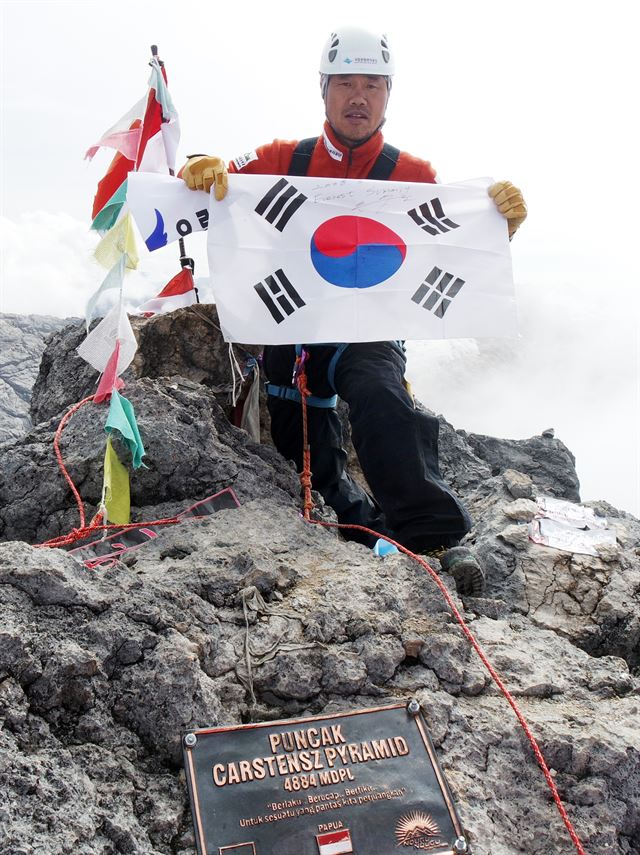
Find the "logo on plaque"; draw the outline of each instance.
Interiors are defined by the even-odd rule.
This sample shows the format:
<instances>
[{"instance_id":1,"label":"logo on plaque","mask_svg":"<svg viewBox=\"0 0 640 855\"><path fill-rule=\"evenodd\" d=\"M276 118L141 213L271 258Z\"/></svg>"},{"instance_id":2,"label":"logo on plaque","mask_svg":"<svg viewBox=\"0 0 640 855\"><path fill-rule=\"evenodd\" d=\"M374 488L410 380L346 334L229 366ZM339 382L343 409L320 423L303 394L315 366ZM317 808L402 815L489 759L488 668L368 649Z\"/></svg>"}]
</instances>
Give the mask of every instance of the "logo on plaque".
<instances>
[{"instance_id":1,"label":"logo on plaque","mask_svg":"<svg viewBox=\"0 0 640 855\"><path fill-rule=\"evenodd\" d=\"M396 837L399 845L425 850L434 848L443 845L444 841L439 838L440 830L438 825L429 814L418 811L401 816L396 825Z\"/></svg>"}]
</instances>

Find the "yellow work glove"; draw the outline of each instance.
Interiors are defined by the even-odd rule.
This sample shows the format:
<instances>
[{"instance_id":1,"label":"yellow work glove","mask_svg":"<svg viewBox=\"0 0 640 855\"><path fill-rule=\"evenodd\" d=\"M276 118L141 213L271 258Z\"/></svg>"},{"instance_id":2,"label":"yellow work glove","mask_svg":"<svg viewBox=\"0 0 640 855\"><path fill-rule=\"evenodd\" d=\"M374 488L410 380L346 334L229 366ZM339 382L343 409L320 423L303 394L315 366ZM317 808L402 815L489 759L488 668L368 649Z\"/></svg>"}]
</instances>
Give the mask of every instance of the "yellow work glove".
<instances>
[{"instance_id":1,"label":"yellow work glove","mask_svg":"<svg viewBox=\"0 0 640 855\"><path fill-rule=\"evenodd\" d=\"M494 184L489 188L488 193L494 201L501 214L507 219L509 238L513 236L518 228L527 217L527 208L523 197L521 191L510 182L506 181L502 181Z\"/></svg>"},{"instance_id":2,"label":"yellow work glove","mask_svg":"<svg viewBox=\"0 0 640 855\"><path fill-rule=\"evenodd\" d=\"M228 187L228 173L224 162L220 157L199 155L191 157L181 171L180 175L190 189L209 191L212 185L215 185L215 197L218 202L225 197Z\"/></svg>"}]
</instances>

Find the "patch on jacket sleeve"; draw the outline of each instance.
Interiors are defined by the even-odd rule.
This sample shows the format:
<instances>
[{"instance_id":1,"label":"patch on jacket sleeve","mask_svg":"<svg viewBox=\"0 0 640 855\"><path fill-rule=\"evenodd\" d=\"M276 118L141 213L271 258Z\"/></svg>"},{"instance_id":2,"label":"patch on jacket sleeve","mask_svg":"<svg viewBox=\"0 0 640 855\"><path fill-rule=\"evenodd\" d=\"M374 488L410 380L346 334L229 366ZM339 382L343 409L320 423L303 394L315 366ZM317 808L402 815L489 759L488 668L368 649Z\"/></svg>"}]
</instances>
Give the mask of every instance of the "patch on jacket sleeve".
<instances>
[{"instance_id":1,"label":"patch on jacket sleeve","mask_svg":"<svg viewBox=\"0 0 640 855\"><path fill-rule=\"evenodd\" d=\"M239 156L232 161L239 172L242 169L249 163L254 160L256 160L259 158L255 150L250 152L246 153Z\"/></svg>"}]
</instances>

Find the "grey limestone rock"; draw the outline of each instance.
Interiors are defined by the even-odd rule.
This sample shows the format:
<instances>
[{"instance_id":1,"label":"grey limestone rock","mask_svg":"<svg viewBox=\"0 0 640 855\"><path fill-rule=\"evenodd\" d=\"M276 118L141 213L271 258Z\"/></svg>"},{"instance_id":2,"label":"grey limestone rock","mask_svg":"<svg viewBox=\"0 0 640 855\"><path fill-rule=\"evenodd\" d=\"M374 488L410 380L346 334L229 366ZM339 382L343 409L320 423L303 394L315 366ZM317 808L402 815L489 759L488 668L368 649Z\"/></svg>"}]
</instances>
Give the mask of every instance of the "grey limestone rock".
<instances>
[{"instance_id":1,"label":"grey limestone rock","mask_svg":"<svg viewBox=\"0 0 640 855\"><path fill-rule=\"evenodd\" d=\"M640 853L640 734L640 522L604 502L590 503L616 533L617 545L591 558L529 543L525 526L509 522L507 511L547 492L578 501L572 455L553 437L513 442L457 432L441 417L443 470L470 508L475 524L465 542L475 549L488 575L484 597L459 599L452 579L432 557L427 566L399 553L380 560L363 546L341 540L334 530L301 518L297 476L272 448L257 444L228 423L226 349L217 345L210 365L203 331L215 328L191 312L134 323L142 347L125 380L147 447L146 467L131 474L133 505L139 520L168 515L222 487L234 486L242 507L163 529L159 537L111 564L89 570L67 553L28 545L77 526L77 509L50 449L53 433L65 408L90 392L96 380L72 359L81 329L56 335L44 359L32 412L38 422L27 435L10 443L0 463L0 676L0 855L131 853L139 855L193 855L194 840L179 747L185 729L255 722L373 707L418 697L475 855L545 855L573 848L521 726L450 609L455 606L530 724L587 853ZM100 499L104 411L91 403L77 412L63 435L62 452L90 514Z\"/></svg>"},{"instance_id":2,"label":"grey limestone rock","mask_svg":"<svg viewBox=\"0 0 640 855\"><path fill-rule=\"evenodd\" d=\"M31 394L48 336L55 331L68 324L68 320L48 316L28 315L0 314L0 444L20 438L31 426L29 407Z\"/></svg>"},{"instance_id":3,"label":"grey limestone rock","mask_svg":"<svg viewBox=\"0 0 640 855\"><path fill-rule=\"evenodd\" d=\"M231 485L241 500L261 495L277 500L299 495L297 474L270 447L254 443L245 432L231 426L210 389L188 380L173 378L166 381L143 379L130 381L125 392L133 404L147 453L143 467L131 473L131 500L138 513L148 520L152 509L171 501L174 514L196 501ZM58 419L53 419L40 425L11 446L11 451L0 459L0 538L40 542L62 534L79 524L75 500L60 472L51 446ZM106 415L105 405L87 404L75 414L63 436L61 446L66 465L87 506L89 519L97 509L102 491L103 426ZM118 452L123 460L129 460L129 452L119 443Z\"/></svg>"},{"instance_id":4,"label":"grey limestone rock","mask_svg":"<svg viewBox=\"0 0 640 855\"><path fill-rule=\"evenodd\" d=\"M5 852L26 843L33 851L170 853L189 850L190 819L180 761L180 736L186 729L374 706L416 695L421 702L475 853L482 855L570 851L571 843L515 717L450 614L439 590L424 569L400 554L382 560L360 545L338 541L332 531L302 521L295 506L258 499L200 522L184 522L134 554L135 560L90 572L63 553L8 542L0 546L0 598L7 623L0 637L0 709L4 755L0 779L5 794ZM499 619L476 614L469 600L466 622L517 700L536 735L587 851L634 852L640 843L640 818L636 798L640 777L640 738L634 723L640 704L640 683L622 657L611 654L596 657L576 644L562 625L544 627L536 614L508 607ZM449 577L442 578L460 608ZM242 602L248 598L255 607L245 613ZM247 640L254 660L248 670Z\"/></svg>"},{"instance_id":5,"label":"grey limestone rock","mask_svg":"<svg viewBox=\"0 0 640 855\"><path fill-rule=\"evenodd\" d=\"M579 482L575 469L575 458L566 446L559 440L552 437L535 436L525 440L511 440L492 437L461 431L475 455L488 464L492 475L497 475L511 469L530 476L536 487L543 493L576 502L580 501Z\"/></svg>"},{"instance_id":6,"label":"grey limestone rock","mask_svg":"<svg viewBox=\"0 0 640 855\"><path fill-rule=\"evenodd\" d=\"M521 498L530 499L535 499L535 487L530 476L512 469L505 469L502 473L504 483L508 490L515 499Z\"/></svg>"}]
</instances>

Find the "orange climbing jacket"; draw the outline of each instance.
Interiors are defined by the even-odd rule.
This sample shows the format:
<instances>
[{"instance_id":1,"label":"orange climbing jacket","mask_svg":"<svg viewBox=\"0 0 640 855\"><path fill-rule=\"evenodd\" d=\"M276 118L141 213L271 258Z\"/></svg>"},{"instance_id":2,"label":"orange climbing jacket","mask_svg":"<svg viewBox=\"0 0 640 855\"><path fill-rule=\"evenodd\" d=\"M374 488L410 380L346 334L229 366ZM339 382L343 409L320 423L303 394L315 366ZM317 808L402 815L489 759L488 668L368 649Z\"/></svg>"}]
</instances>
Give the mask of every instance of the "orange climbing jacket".
<instances>
[{"instance_id":1,"label":"orange climbing jacket","mask_svg":"<svg viewBox=\"0 0 640 855\"><path fill-rule=\"evenodd\" d=\"M316 177L361 179L367 178L383 151L384 143L383 135L379 130L367 141L354 149L349 149L337 140L329 124L325 122L323 133L318 139L310 154L310 158L303 174ZM290 167L298 141L273 140L273 142L236 158L229 163L228 169L229 173L286 175L291 174ZM397 152L397 161L388 176L389 180L413 182L436 183L436 174L431 164L407 153Z\"/></svg>"}]
</instances>

